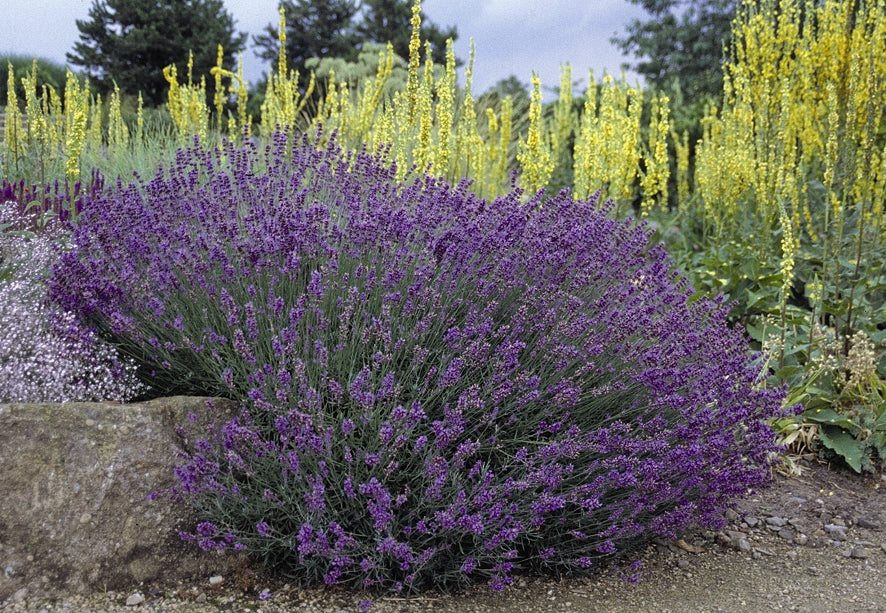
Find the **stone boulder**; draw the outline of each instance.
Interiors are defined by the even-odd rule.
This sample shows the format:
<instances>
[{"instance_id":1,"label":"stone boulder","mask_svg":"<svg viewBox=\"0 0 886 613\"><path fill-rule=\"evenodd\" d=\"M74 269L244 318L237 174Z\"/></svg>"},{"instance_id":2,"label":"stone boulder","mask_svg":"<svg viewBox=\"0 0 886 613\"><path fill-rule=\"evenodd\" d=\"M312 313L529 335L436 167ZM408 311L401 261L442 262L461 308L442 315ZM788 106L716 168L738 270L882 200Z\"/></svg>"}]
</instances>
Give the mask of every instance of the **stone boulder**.
<instances>
[{"instance_id":1,"label":"stone boulder","mask_svg":"<svg viewBox=\"0 0 886 613\"><path fill-rule=\"evenodd\" d=\"M152 501L147 498L152 491L162 491L175 483L173 468L181 462L175 451L188 450L193 442L176 433L176 427L188 423L185 416L192 410L197 416L197 433L212 421L226 420L237 411L232 401L215 400L216 411L208 408L205 398L170 397L129 405L94 403L38 404L23 403L0 405L0 604L14 595L52 596L108 589L122 589L144 582L166 584L233 570L244 559L202 551L192 542L183 542L177 532L195 527L195 517L187 504L173 503L162 496Z\"/></svg>"}]
</instances>

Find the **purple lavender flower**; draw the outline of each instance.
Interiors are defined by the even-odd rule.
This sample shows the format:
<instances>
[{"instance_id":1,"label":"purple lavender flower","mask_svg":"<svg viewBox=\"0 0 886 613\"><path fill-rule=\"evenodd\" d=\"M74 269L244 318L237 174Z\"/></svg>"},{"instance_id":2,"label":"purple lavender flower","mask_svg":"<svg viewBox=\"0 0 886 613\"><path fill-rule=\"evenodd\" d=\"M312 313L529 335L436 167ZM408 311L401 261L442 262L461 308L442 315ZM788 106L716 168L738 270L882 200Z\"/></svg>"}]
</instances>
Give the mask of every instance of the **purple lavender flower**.
<instances>
[{"instance_id":1,"label":"purple lavender flower","mask_svg":"<svg viewBox=\"0 0 886 613\"><path fill-rule=\"evenodd\" d=\"M653 537L670 538L693 525L715 527L731 499L767 482L775 437L765 421L781 413L783 390L759 389L754 360L740 331L728 328L722 300L689 300L692 291L642 225L614 220L594 201L575 201L566 193L529 197L518 190L490 202L472 195L466 181L454 187L424 175L396 184L397 171L366 151L347 152L292 134L277 134L262 152L253 145L204 149L198 144L178 152L176 163L142 185L118 186L88 197L70 243L49 278L49 298L77 316L77 327L109 337L128 355L136 356L143 381L158 391L234 397L244 412L187 455L175 474L179 491L216 530L185 535L215 548L231 545L218 535L232 533L237 543L273 566L311 582L400 591L486 579L494 590L507 587L516 568L582 572L636 551Z\"/></svg>"}]
</instances>

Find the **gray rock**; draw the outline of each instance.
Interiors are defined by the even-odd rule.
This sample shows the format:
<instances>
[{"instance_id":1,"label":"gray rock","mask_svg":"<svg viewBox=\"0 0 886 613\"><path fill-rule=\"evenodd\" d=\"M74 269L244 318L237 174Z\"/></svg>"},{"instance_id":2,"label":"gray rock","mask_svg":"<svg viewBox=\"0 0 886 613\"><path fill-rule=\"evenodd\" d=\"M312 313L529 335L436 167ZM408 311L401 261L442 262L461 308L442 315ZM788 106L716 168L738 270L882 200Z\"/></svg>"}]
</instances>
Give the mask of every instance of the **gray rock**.
<instances>
[{"instance_id":1,"label":"gray rock","mask_svg":"<svg viewBox=\"0 0 886 613\"><path fill-rule=\"evenodd\" d=\"M210 555L178 537L179 530L192 530L196 519L188 506L171 502L162 497L150 502L148 494L174 486L173 468L180 463L176 450L190 450L193 443L176 434L176 427L187 423L186 416L192 410L198 417L194 431L205 428L209 421L228 418L236 412L235 403L217 400L218 413L209 410L202 398L172 397L131 405L92 403L38 404L17 403L0 406L0 568L13 567L14 574L0 573L0 603L24 588L42 595L85 593L95 589L121 589L143 582L171 582L221 572L239 563L235 556Z\"/></svg>"},{"instance_id":2,"label":"gray rock","mask_svg":"<svg viewBox=\"0 0 886 613\"><path fill-rule=\"evenodd\" d=\"M862 546L854 546L851 551L851 557L855 559L866 559L870 556L866 548Z\"/></svg>"},{"instance_id":3,"label":"gray rock","mask_svg":"<svg viewBox=\"0 0 886 613\"><path fill-rule=\"evenodd\" d=\"M874 519L869 518L865 517L858 517L855 522L859 527L872 530L878 531L883 529L882 523Z\"/></svg>"},{"instance_id":4,"label":"gray rock","mask_svg":"<svg viewBox=\"0 0 886 613\"><path fill-rule=\"evenodd\" d=\"M755 517L751 516L744 517L744 521L749 527L753 528L759 523L759 519Z\"/></svg>"},{"instance_id":5,"label":"gray rock","mask_svg":"<svg viewBox=\"0 0 886 613\"><path fill-rule=\"evenodd\" d=\"M775 516L766 518L766 524L772 527L777 528L781 528L787 524L787 520L780 517Z\"/></svg>"},{"instance_id":6,"label":"gray rock","mask_svg":"<svg viewBox=\"0 0 886 613\"><path fill-rule=\"evenodd\" d=\"M145 601L145 597L139 592L135 592L128 597L125 602L126 606L136 606L141 604Z\"/></svg>"},{"instance_id":7,"label":"gray rock","mask_svg":"<svg viewBox=\"0 0 886 613\"><path fill-rule=\"evenodd\" d=\"M836 524L826 524L824 527L825 532L831 535L835 539L843 541L847 540L848 536L847 537L846 527Z\"/></svg>"},{"instance_id":8,"label":"gray rock","mask_svg":"<svg viewBox=\"0 0 886 613\"><path fill-rule=\"evenodd\" d=\"M793 540L795 536L794 530L788 528L784 528L778 531L778 536L781 538L787 540Z\"/></svg>"},{"instance_id":9,"label":"gray rock","mask_svg":"<svg viewBox=\"0 0 886 613\"><path fill-rule=\"evenodd\" d=\"M209 584L213 586L221 584L223 581L223 577L220 575L215 575L209 578Z\"/></svg>"},{"instance_id":10,"label":"gray rock","mask_svg":"<svg viewBox=\"0 0 886 613\"><path fill-rule=\"evenodd\" d=\"M737 544L737 548L744 553L748 553L751 552L752 548L749 541L744 538L738 540Z\"/></svg>"}]
</instances>

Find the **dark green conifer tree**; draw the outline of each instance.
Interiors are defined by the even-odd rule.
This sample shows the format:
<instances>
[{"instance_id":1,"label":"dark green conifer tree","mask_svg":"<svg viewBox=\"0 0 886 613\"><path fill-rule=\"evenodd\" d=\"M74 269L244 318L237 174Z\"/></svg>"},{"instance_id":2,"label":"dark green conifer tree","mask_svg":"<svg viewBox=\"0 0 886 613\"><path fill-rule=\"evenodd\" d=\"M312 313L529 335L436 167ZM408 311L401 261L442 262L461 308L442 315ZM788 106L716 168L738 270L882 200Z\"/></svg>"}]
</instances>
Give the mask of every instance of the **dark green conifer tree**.
<instances>
[{"instance_id":1,"label":"dark green conifer tree","mask_svg":"<svg viewBox=\"0 0 886 613\"><path fill-rule=\"evenodd\" d=\"M207 88L212 96L213 80L208 78L210 69L216 65L218 44L224 47L224 68L234 68L236 54L244 48L246 35L235 31L233 18L224 8L222 0L94 0L87 20L76 20L81 40L75 43L73 52L67 54L68 61L82 68L102 89L112 89L114 81L126 93L142 93L146 106L156 106L166 101L168 86L162 72L165 66L176 64L179 76L187 75L188 52L193 52L193 72L195 80L207 76Z\"/></svg>"}]
</instances>

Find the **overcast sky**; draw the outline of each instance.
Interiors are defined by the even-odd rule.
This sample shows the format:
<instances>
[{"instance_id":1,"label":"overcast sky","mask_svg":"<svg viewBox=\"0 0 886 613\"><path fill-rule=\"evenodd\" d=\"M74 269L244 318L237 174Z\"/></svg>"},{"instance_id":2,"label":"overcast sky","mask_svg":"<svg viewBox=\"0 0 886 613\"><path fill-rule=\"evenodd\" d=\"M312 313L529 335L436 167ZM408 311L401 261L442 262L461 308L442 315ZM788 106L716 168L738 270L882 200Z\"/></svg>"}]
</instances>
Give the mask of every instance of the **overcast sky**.
<instances>
[{"instance_id":1,"label":"overcast sky","mask_svg":"<svg viewBox=\"0 0 886 613\"><path fill-rule=\"evenodd\" d=\"M560 64L570 62L574 80L581 80L583 90L589 68L599 77L605 68L614 75L620 75L622 62L634 60L623 55L609 41L613 34L623 34L625 25L637 17L644 17L643 10L626 0L423 0L423 10L431 21L443 27L456 25L459 36L455 43L456 55L467 61L471 37L475 43L474 92L480 93L501 79L513 75L528 84L533 70L538 73L545 88L559 85ZM86 18L94 0L0 0L0 53L35 55L65 64L65 53L71 51L80 34L74 20ZM224 4L234 17L237 30L253 35L261 32L266 25L277 22L277 0L224 0ZM255 56L251 44L244 53L246 77L253 84L269 67ZM636 75L628 72L629 81L636 81Z\"/></svg>"}]
</instances>

